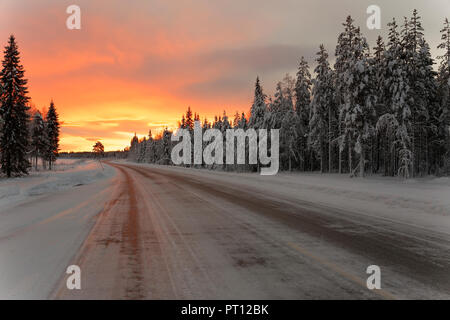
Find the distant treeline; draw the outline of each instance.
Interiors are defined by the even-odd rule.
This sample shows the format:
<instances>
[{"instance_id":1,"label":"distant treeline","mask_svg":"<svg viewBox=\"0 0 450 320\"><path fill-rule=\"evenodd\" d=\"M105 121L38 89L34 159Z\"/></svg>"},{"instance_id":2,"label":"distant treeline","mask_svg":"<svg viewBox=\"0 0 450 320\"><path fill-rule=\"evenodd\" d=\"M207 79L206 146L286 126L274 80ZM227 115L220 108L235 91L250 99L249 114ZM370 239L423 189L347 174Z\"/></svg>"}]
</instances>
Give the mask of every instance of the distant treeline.
<instances>
[{"instance_id":1,"label":"distant treeline","mask_svg":"<svg viewBox=\"0 0 450 320\"><path fill-rule=\"evenodd\" d=\"M70 159L71 158L97 158L100 156L94 152L60 152L59 155L60 158ZM118 159L124 159L128 158L128 151L106 151L101 154L102 159L103 158Z\"/></svg>"}]
</instances>

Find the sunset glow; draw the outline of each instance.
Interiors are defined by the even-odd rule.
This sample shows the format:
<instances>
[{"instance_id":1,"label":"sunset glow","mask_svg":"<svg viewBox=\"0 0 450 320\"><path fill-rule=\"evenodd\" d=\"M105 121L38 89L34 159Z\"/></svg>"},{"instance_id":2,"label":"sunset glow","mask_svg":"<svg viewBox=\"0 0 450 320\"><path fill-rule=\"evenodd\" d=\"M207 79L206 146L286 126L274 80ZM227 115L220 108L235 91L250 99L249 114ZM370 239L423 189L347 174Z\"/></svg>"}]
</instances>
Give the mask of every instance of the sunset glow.
<instances>
[{"instance_id":1,"label":"sunset glow","mask_svg":"<svg viewBox=\"0 0 450 320\"><path fill-rule=\"evenodd\" d=\"M1 0L0 9L0 39L3 47L10 33L15 35L19 45L33 103L39 110L48 107L50 100L54 100L62 122L61 151L91 150L94 141L101 140L107 150L117 150L126 147L135 131L139 137L147 135L149 128L156 132L167 126L172 129L188 106L210 119L226 110L230 116L237 111L247 113L251 105L253 84L257 75L261 77L265 91L270 94L276 82L289 72L294 76L299 58L303 55L311 62L321 40L332 51L337 31L349 10L347 5L321 13L321 2L288 1L282 8L276 1L269 4L258 1L230 4L226 2L211 5L209 1L178 1L174 3L166 1L75 1L82 9L82 30L69 30L64 26L68 16L64 9L73 2L52 0L34 1ZM407 6L417 7L427 22L426 28L434 51L441 19L434 12L433 19L427 19L428 10L425 3L418 4L412 1ZM342 2L352 2L352 14L360 25L364 25L367 1L361 1L360 8L351 1ZM380 1L389 7L390 14L411 11L403 5L400 11L387 1ZM324 22L319 26L315 20L320 13ZM370 40L379 33L365 31ZM314 39L307 30L315 25ZM302 8L307 8L308 14L303 14ZM440 5L449 6L445 0ZM430 21L436 21L436 25L430 25Z\"/></svg>"}]
</instances>

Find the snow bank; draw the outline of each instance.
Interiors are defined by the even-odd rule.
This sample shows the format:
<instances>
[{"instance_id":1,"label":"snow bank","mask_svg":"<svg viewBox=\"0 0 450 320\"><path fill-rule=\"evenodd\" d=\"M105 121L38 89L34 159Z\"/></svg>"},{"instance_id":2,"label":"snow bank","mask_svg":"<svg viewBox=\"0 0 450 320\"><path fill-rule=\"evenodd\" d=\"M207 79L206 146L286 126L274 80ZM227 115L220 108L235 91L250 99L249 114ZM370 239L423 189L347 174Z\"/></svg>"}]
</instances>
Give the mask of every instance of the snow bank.
<instances>
[{"instance_id":1,"label":"snow bank","mask_svg":"<svg viewBox=\"0 0 450 320\"><path fill-rule=\"evenodd\" d=\"M59 160L54 167L55 171L32 172L29 176L12 179L0 179L0 299L46 299L64 274L68 265L73 264L72 260L89 233L99 214L108 202L115 187L114 180L115 169L105 165L103 170L99 162L90 160Z\"/></svg>"},{"instance_id":2,"label":"snow bank","mask_svg":"<svg viewBox=\"0 0 450 320\"><path fill-rule=\"evenodd\" d=\"M108 166L102 166L98 161L81 159L58 159L52 171L32 171L29 176L17 178L9 179L4 178L0 179L0 207L2 208L10 204L14 204L21 201L26 201L29 197L42 195L88 184L114 175L114 169Z\"/></svg>"}]
</instances>

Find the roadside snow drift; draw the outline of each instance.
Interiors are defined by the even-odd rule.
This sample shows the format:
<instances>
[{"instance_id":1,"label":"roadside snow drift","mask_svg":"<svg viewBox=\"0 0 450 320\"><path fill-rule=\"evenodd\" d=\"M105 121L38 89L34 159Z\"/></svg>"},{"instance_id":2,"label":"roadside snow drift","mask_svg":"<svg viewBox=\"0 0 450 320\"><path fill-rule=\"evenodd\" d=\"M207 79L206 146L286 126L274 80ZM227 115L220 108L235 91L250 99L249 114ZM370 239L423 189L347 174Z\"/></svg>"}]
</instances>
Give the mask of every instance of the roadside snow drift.
<instances>
[{"instance_id":1,"label":"roadside snow drift","mask_svg":"<svg viewBox=\"0 0 450 320\"><path fill-rule=\"evenodd\" d=\"M94 223L96 215L102 210L109 199L115 170L108 166L102 167L99 162L88 160L58 160L54 171L33 172L27 177L0 180L0 299L46 299L70 263L70 259L75 255Z\"/></svg>"}]
</instances>

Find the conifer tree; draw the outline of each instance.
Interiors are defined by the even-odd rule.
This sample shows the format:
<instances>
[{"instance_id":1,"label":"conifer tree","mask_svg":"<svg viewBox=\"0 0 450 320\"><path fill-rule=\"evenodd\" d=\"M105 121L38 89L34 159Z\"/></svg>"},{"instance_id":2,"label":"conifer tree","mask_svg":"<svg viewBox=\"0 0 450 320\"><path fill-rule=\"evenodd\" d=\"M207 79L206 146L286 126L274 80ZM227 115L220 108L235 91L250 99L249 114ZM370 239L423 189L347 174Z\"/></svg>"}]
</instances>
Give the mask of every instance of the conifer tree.
<instances>
[{"instance_id":1,"label":"conifer tree","mask_svg":"<svg viewBox=\"0 0 450 320\"><path fill-rule=\"evenodd\" d=\"M260 129L264 127L265 117L267 110L266 101L266 97L261 87L259 77L257 77L255 87L253 104L250 111L249 127L256 129Z\"/></svg>"},{"instance_id":2,"label":"conifer tree","mask_svg":"<svg viewBox=\"0 0 450 320\"><path fill-rule=\"evenodd\" d=\"M194 127L194 121L192 112L190 106L189 106L186 112L185 124L185 128L186 128L192 131Z\"/></svg>"},{"instance_id":3,"label":"conifer tree","mask_svg":"<svg viewBox=\"0 0 450 320\"><path fill-rule=\"evenodd\" d=\"M316 77L313 81L313 85L312 94L313 98L311 104L310 135L310 144L316 151L320 159L320 168L323 173L326 169L326 164L328 136L328 111L329 103L333 100L332 73L328 60L328 54L323 45L320 45L320 49L317 55L316 61L318 65L315 69Z\"/></svg>"},{"instance_id":4,"label":"conifer tree","mask_svg":"<svg viewBox=\"0 0 450 320\"><path fill-rule=\"evenodd\" d=\"M440 60L439 68L439 72L437 77L439 98L438 123L438 139L436 146L438 149L438 154L439 162L437 166L445 167L448 175L450 172L450 22L446 17L443 28L441 31L441 39L442 41L437 48L443 51L442 55L438 56L438 60Z\"/></svg>"},{"instance_id":5,"label":"conifer tree","mask_svg":"<svg viewBox=\"0 0 450 320\"><path fill-rule=\"evenodd\" d=\"M286 88L284 95L283 103L284 105L283 110L283 118L281 122L280 138L282 146L282 151L280 155L282 158L283 162L287 162L287 167L290 172L292 169L292 161L297 160L298 150L297 151L298 143L298 133L297 128L298 122L297 115L294 109L292 95L290 88Z\"/></svg>"},{"instance_id":6,"label":"conifer tree","mask_svg":"<svg viewBox=\"0 0 450 320\"><path fill-rule=\"evenodd\" d=\"M31 142L31 154L34 159L34 163L36 171L38 168L38 158L45 155L47 145L46 141L46 129L44 120L41 113L37 110L33 117L32 125Z\"/></svg>"},{"instance_id":7,"label":"conifer tree","mask_svg":"<svg viewBox=\"0 0 450 320\"><path fill-rule=\"evenodd\" d=\"M60 130L59 117L56 111L56 107L52 99L46 118L46 126L47 146L46 159L49 165L49 168L51 171L53 163L57 160L59 149L59 138Z\"/></svg>"},{"instance_id":8,"label":"conifer tree","mask_svg":"<svg viewBox=\"0 0 450 320\"><path fill-rule=\"evenodd\" d=\"M300 167L302 171L306 170L309 152L308 148L309 124L310 113L311 93L311 76L307 61L302 57L299 64L295 86L295 109L297 117L298 125L297 129L298 133L298 148Z\"/></svg>"},{"instance_id":9,"label":"conifer tree","mask_svg":"<svg viewBox=\"0 0 450 320\"><path fill-rule=\"evenodd\" d=\"M352 160L353 148L360 157L359 168L360 176L364 176L365 170L365 165L366 143L373 133L374 120L375 116L374 108L375 100L372 80L373 78L372 72L368 57L368 45L365 38L361 34L359 28L357 28L351 46L352 55L350 58L350 64L345 78L347 90L345 93L345 132L348 139L349 147L349 169L351 174L353 173Z\"/></svg>"},{"instance_id":10,"label":"conifer tree","mask_svg":"<svg viewBox=\"0 0 450 320\"><path fill-rule=\"evenodd\" d=\"M29 143L28 135L29 109L27 105L29 100L27 86L27 81L24 76L24 69L20 62L20 56L15 37L11 34L8 44L5 48L0 77L1 88L0 93L0 116L3 121L0 144L1 160L1 169L7 176L27 174L30 166L27 156L27 152Z\"/></svg>"},{"instance_id":11,"label":"conifer tree","mask_svg":"<svg viewBox=\"0 0 450 320\"><path fill-rule=\"evenodd\" d=\"M338 169L339 173L343 173L343 165L346 153L348 154L350 150L348 144L346 146L345 121L345 108L346 104L345 97L348 90L346 79L348 70L351 67L352 45L356 29L354 25L354 21L351 16L348 16L345 23L343 24L344 30L338 37L337 45L335 51L336 60L334 66L335 77L333 86L335 90L335 100L338 110L338 138L339 150Z\"/></svg>"}]
</instances>

